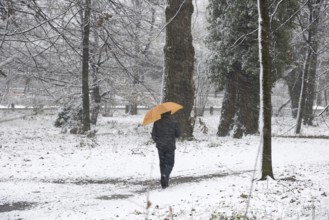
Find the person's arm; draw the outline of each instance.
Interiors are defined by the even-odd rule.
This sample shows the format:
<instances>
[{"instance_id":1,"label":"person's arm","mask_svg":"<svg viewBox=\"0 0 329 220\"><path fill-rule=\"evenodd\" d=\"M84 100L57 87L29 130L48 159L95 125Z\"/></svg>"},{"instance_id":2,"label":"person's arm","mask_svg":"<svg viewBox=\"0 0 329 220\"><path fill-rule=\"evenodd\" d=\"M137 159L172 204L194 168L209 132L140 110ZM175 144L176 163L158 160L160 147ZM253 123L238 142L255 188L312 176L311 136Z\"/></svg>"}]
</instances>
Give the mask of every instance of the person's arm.
<instances>
[{"instance_id":1,"label":"person's arm","mask_svg":"<svg viewBox=\"0 0 329 220\"><path fill-rule=\"evenodd\" d=\"M181 132L178 124L176 121L175 126L175 137L177 138L181 136Z\"/></svg>"},{"instance_id":2,"label":"person's arm","mask_svg":"<svg viewBox=\"0 0 329 220\"><path fill-rule=\"evenodd\" d=\"M152 131L151 135L153 140L154 140L156 143L158 139L157 134L157 127L155 123L154 124L152 130Z\"/></svg>"}]
</instances>

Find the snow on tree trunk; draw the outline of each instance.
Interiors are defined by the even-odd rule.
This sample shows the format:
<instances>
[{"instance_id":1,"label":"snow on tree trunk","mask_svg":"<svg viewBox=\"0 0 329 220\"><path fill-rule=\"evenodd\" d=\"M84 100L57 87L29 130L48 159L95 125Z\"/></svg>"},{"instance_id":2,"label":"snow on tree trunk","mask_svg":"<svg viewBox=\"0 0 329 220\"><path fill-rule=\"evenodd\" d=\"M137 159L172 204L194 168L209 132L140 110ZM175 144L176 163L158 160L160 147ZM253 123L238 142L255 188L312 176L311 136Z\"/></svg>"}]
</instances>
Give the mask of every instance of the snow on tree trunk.
<instances>
[{"instance_id":1,"label":"snow on tree trunk","mask_svg":"<svg viewBox=\"0 0 329 220\"><path fill-rule=\"evenodd\" d=\"M269 24L268 1L266 0L258 0L259 24L259 49L260 71L260 113L259 120L260 124L261 140L263 152L262 159L262 173L261 180L265 180L269 176L274 179L272 167L271 136L271 89L270 66L269 37Z\"/></svg>"},{"instance_id":2,"label":"snow on tree trunk","mask_svg":"<svg viewBox=\"0 0 329 220\"><path fill-rule=\"evenodd\" d=\"M90 130L90 113L89 86L89 82L88 84L89 76L89 46L90 24L90 18L91 10L90 6L91 4L91 0L85 0L84 14L83 23L83 42L82 47L83 45L82 66L82 99L83 115L82 117L83 131L87 131Z\"/></svg>"},{"instance_id":3,"label":"snow on tree trunk","mask_svg":"<svg viewBox=\"0 0 329 220\"><path fill-rule=\"evenodd\" d=\"M101 100L100 89L99 85L94 85L92 90L94 102L94 105L92 109L91 119L91 123L94 125L96 125L99 113L100 113L101 105ZM96 83L98 82L93 82Z\"/></svg>"},{"instance_id":4,"label":"snow on tree trunk","mask_svg":"<svg viewBox=\"0 0 329 220\"><path fill-rule=\"evenodd\" d=\"M193 7L192 0L167 0L168 5L165 12L167 25L166 28L166 42L164 48L164 67L162 101L172 101L181 104L184 108L174 115L179 122L181 129L183 138L188 138L193 137L193 128L190 122L190 115L193 107L194 97L194 84L193 80L194 62L194 48L192 43L191 24L191 18L193 11Z\"/></svg>"},{"instance_id":5,"label":"snow on tree trunk","mask_svg":"<svg viewBox=\"0 0 329 220\"><path fill-rule=\"evenodd\" d=\"M92 75L92 83L93 81L92 88L92 105L91 120L91 124L96 125L99 113L100 113L101 108L101 104L102 98L100 92L100 83L98 79L99 71L99 63L96 59L96 55L100 54L99 47L100 49L99 42L100 37L99 34L98 28L99 27L95 26L92 31L94 36L94 41L92 45L92 53L90 63L91 63ZM95 5L95 1L94 3L93 7Z\"/></svg>"}]
</instances>

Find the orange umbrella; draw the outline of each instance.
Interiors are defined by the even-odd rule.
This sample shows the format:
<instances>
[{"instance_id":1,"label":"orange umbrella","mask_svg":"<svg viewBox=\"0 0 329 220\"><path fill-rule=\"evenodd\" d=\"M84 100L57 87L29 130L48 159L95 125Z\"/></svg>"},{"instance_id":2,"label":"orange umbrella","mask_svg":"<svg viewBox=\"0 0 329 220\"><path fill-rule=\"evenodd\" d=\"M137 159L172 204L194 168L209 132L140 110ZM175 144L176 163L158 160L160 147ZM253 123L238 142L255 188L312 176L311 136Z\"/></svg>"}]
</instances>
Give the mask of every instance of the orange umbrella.
<instances>
[{"instance_id":1,"label":"orange umbrella","mask_svg":"<svg viewBox=\"0 0 329 220\"><path fill-rule=\"evenodd\" d=\"M166 103L159 104L149 110L144 117L143 124L143 125L147 125L160 119L161 119L161 114L171 111L171 114L173 114L179 110L183 108L183 106L173 102L164 102Z\"/></svg>"}]
</instances>

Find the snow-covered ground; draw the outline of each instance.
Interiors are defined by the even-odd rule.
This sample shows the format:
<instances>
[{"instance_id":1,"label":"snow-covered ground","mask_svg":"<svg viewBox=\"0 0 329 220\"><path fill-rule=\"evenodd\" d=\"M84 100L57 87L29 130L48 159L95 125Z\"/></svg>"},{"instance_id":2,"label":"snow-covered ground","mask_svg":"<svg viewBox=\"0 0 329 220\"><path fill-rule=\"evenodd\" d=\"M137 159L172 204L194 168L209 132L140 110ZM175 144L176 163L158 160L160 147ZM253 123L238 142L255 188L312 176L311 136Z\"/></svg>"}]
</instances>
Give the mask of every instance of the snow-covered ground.
<instances>
[{"instance_id":1,"label":"snow-covered ground","mask_svg":"<svg viewBox=\"0 0 329 220\"><path fill-rule=\"evenodd\" d=\"M252 181L259 176L259 164L255 165L259 149L259 136L249 136L239 139L215 137L219 116L207 116L203 118L209 129L208 134L202 134L197 124L195 130L195 141L177 142L176 161L169 187L164 190L160 188L157 151L150 138L151 126L143 127L141 123L143 118L143 114L135 116L127 116L123 115L109 118L100 118L96 137L91 139L84 136L61 133L61 129L53 127L55 116L29 116L25 118L0 122L0 220L22 219L26 220L63 219L75 220L92 219L98 220L105 219L222 219L221 217L240 217L246 214L252 219L329 219L329 139L322 138L329 135L329 128L321 118L318 126L303 128L303 135L314 135L323 137L310 139L302 138L273 137L273 167L276 180L260 181ZM294 120L287 118L273 118L273 135L292 136ZM18 116L8 115L6 117L14 118ZM1 117L0 121L4 121L5 117Z\"/></svg>"}]
</instances>

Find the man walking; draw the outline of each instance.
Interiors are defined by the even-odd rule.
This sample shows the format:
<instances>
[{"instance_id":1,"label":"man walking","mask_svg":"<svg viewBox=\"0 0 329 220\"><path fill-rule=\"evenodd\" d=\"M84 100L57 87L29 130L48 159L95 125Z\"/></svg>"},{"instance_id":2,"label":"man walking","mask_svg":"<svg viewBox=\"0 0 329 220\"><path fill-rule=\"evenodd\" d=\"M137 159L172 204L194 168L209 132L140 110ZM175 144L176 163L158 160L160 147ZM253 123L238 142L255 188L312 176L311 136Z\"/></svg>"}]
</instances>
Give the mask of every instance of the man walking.
<instances>
[{"instance_id":1,"label":"man walking","mask_svg":"<svg viewBox=\"0 0 329 220\"><path fill-rule=\"evenodd\" d=\"M175 159L176 140L180 135L180 130L177 122L171 118L171 112L166 112L161 115L161 119L155 122L153 126L152 133L152 139L156 142L156 146L158 150L160 165L161 181L161 185L163 189L169 186L169 178L174 165Z\"/></svg>"}]
</instances>

